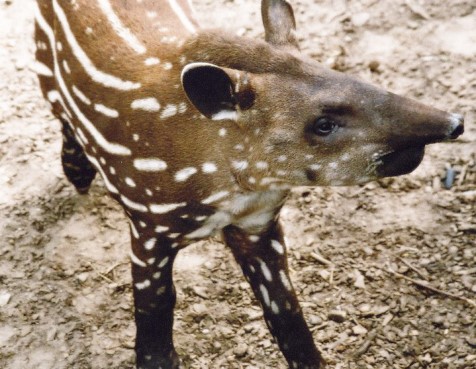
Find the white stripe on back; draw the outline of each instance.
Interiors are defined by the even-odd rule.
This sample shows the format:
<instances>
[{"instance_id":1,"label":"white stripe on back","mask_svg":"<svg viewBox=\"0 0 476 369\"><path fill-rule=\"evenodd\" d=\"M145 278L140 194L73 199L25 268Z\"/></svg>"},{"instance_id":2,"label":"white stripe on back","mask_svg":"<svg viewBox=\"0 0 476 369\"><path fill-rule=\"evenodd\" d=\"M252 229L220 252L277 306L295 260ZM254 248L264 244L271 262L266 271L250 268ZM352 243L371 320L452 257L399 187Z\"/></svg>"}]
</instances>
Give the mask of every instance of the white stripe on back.
<instances>
[{"instance_id":1,"label":"white stripe on back","mask_svg":"<svg viewBox=\"0 0 476 369\"><path fill-rule=\"evenodd\" d=\"M98 145L107 152L114 155L119 155L126 156L131 155L131 150L125 146L107 141L104 137L81 111L70 94L62 77L58 63L56 51L54 47L55 43L55 39L53 31L43 16L36 2L35 3L35 17L38 25L48 37L53 54L55 76L59 86L69 105L78 119L89 133L95 140Z\"/></svg>"},{"instance_id":2,"label":"white stripe on back","mask_svg":"<svg viewBox=\"0 0 476 369\"><path fill-rule=\"evenodd\" d=\"M185 13L176 0L168 0L169 4L183 25L188 31L192 33L196 33L196 31L195 27Z\"/></svg>"},{"instance_id":3,"label":"white stripe on back","mask_svg":"<svg viewBox=\"0 0 476 369\"><path fill-rule=\"evenodd\" d=\"M121 37L127 44L131 48L139 54L142 54L146 52L146 48L145 47L130 30L129 28L125 27L117 15L114 11L111 4L109 0L98 0L98 3L101 9L107 18L112 27L119 37Z\"/></svg>"},{"instance_id":4,"label":"white stripe on back","mask_svg":"<svg viewBox=\"0 0 476 369\"><path fill-rule=\"evenodd\" d=\"M78 43L71 29L66 16L62 8L58 4L57 0L53 0L52 4L57 17L67 40L73 53L84 69L94 81L106 87L114 88L120 90L124 90L124 91L137 89L141 87L141 84L129 81L125 81L117 77L98 70ZM52 47L54 50L54 43Z\"/></svg>"}]
</instances>

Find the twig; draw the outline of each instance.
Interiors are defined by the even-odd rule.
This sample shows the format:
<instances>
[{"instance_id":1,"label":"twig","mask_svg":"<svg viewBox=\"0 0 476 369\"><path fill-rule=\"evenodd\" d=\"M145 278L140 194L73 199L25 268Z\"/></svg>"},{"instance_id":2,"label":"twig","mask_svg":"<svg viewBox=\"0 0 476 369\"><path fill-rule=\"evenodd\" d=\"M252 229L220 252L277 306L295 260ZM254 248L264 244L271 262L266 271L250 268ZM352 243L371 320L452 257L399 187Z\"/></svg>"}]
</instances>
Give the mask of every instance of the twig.
<instances>
[{"instance_id":1,"label":"twig","mask_svg":"<svg viewBox=\"0 0 476 369\"><path fill-rule=\"evenodd\" d=\"M114 281L99 271L93 263L89 262L90 267L94 270L97 275L98 276L110 283L115 283Z\"/></svg>"},{"instance_id":2,"label":"twig","mask_svg":"<svg viewBox=\"0 0 476 369\"><path fill-rule=\"evenodd\" d=\"M127 265L131 264L129 262L129 261L125 262L120 262L115 264L108 269L104 272L104 275L108 275L110 273L116 268L120 266L128 264Z\"/></svg>"},{"instance_id":3,"label":"twig","mask_svg":"<svg viewBox=\"0 0 476 369\"><path fill-rule=\"evenodd\" d=\"M429 290L436 293L441 294L445 296L464 301L465 302L474 307L476 307L476 302L470 299L450 293L439 289L430 285L429 284L429 283L425 281L421 281L411 278L399 273L394 271L390 268L388 268L384 271L387 271L389 273L394 275L399 278L404 279L416 285Z\"/></svg>"},{"instance_id":4,"label":"twig","mask_svg":"<svg viewBox=\"0 0 476 369\"><path fill-rule=\"evenodd\" d=\"M311 252L310 255L311 257L322 264L328 265L332 265L334 264L330 261L326 259L322 256L314 252Z\"/></svg>"},{"instance_id":5,"label":"twig","mask_svg":"<svg viewBox=\"0 0 476 369\"><path fill-rule=\"evenodd\" d=\"M417 268L407 261L401 257L400 256L396 256L398 260L399 259L402 262L408 267L418 274L419 276L425 280L427 280L427 276Z\"/></svg>"},{"instance_id":6,"label":"twig","mask_svg":"<svg viewBox=\"0 0 476 369\"><path fill-rule=\"evenodd\" d=\"M321 324L310 328L310 331L313 332L316 330L320 330L328 326L329 323L327 321L322 323Z\"/></svg>"}]
</instances>

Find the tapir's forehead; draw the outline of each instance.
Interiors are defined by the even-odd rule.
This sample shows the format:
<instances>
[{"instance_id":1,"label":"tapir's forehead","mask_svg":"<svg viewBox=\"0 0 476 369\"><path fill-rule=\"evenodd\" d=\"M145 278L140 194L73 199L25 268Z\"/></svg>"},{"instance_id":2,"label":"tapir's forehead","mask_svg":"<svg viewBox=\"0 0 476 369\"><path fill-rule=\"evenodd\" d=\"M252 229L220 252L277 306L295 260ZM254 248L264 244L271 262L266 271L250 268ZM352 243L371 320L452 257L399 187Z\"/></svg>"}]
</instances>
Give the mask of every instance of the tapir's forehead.
<instances>
[{"instance_id":1,"label":"tapir's forehead","mask_svg":"<svg viewBox=\"0 0 476 369\"><path fill-rule=\"evenodd\" d=\"M328 68L313 60L306 59L300 61L299 68L294 68L291 73L283 72L272 74L267 87L273 95L285 95L287 99L304 104L308 104L316 106L329 106L336 107L340 105L350 105L357 110L375 106L380 106L388 100L390 93L358 78Z\"/></svg>"}]
</instances>

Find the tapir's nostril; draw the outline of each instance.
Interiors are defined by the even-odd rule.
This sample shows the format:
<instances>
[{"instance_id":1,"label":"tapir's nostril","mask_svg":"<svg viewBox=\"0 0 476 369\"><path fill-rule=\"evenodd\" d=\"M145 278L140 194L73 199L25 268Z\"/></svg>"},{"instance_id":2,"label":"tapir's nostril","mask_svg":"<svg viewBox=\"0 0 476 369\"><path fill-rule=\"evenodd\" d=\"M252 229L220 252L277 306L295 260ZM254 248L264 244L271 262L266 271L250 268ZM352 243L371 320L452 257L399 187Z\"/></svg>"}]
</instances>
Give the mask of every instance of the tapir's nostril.
<instances>
[{"instance_id":1,"label":"tapir's nostril","mask_svg":"<svg viewBox=\"0 0 476 369\"><path fill-rule=\"evenodd\" d=\"M451 119L452 125L452 129L450 135L450 139L455 139L461 135L464 131L464 118L462 115L458 114L452 114Z\"/></svg>"}]
</instances>

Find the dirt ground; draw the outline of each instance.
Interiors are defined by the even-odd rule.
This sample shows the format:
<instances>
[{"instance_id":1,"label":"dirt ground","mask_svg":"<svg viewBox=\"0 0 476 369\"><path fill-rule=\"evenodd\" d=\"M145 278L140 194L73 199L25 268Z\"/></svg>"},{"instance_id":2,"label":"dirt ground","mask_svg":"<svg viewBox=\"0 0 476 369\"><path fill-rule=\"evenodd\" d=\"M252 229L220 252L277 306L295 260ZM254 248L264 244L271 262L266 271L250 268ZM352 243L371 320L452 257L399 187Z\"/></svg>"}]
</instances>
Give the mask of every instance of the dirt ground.
<instances>
[{"instance_id":1,"label":"dirt ground","mask_svg":"<svg viewBox=\"0 0 476 369\"><path fill-rule=\"evenodd\" d=\"M466 132L458 141L430 146L423 163L413 174L354 188L297 188L281 213L289 245L291 274L316 342L332 368L476 368L476 2L472 0L313 0L292 1L304 52L329 66L446 110L466 114ZM60 127L40 95L36 76L28 69L34 54L32 0L0 0L0 369L132 368L134 360L134 330L128 254L128 227L120 208L108 197L100 180L95 181L89 196L78 196L62 174L60 159ZM185 249L178 258L175 274L178 297L175 328L176 346L186 368L286 368L284 361L261 319L261 312L230 252L222 244L208 240ZM258 0L194 0L203 25L226 25L239 34L262 38Z\"/></svg>"}]
</instances>

